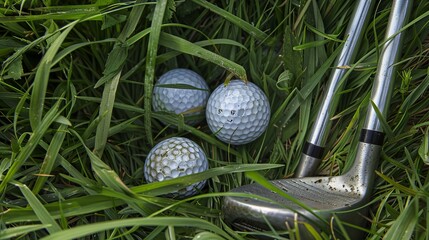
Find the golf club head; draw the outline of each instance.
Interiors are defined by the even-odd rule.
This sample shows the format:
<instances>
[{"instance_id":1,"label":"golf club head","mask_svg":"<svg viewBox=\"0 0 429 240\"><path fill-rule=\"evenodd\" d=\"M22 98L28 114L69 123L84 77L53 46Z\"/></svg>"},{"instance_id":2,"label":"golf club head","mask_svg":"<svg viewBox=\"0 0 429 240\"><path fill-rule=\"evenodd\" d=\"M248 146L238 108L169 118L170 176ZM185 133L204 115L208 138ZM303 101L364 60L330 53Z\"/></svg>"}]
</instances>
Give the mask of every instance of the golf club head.
<instances>
[{"instance_id":1,"label":"golf club head","mask_svg":"<svg viewBox=\"0 0 429 240\"><path fill-rule=\"evenodd\" d=\"M224 197L223 211L226 222L238 230L247 231L261 231L275 229L281 231L297 228L302 239L312 239L311 233L304 223L310 223L316 230L328 232L337 231L336 236L341 235L337 222L332 220L334 215L340 220L348 223L347 225L363 226L367 222L365 219L368 209L366 205L370 196L374 175L375 161L379 156L381 146L360 141L356 157L359 161L345 175L330 177L315 177L275 180L270 182L283 194L274 192L259 184L247 185L231 190L235 193L246 193L255 195L260 197ZM357 239L365 233L355 228L346 226L347 234ZM358 173L359 169L366 169L366 173ZM298 201L304 205L297 204Z\"/></svg>"}]
</instances>

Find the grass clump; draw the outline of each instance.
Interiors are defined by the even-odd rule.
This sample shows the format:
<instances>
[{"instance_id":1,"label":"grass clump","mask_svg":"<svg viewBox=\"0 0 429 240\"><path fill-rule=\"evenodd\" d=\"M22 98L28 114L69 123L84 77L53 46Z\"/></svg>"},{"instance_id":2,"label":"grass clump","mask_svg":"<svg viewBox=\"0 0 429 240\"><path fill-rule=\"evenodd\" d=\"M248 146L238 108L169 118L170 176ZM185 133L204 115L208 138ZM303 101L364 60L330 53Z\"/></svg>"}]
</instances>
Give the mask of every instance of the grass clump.
<instances>
[{"instance_id":1,"label":"grass clump","mask_svg":"<svg viewBox=\"0 0 429 240\"><path fill-rule=\"evenodd\" d=\"M244 173L257 171L269 180L291 176L296 167L306 135L315 117L332 64L336 57L355 1L238 1L174 0L147 1L87 0L75 5L73 1L56 1L0 0L0 58L1 62L0 85L0 239L14 238L27 239L115 238L128 239L178 239L193 238L222 239L243 239L253 236L232 229L224 223L220 214L222 197L231 189L252 182ZM427 221L429 125L428 96L429 2L415 1L406 34L389 116L386 120L390 129L382 154L368 222L368 239L429 239ZM181 117L151 112L151 94L154 82L162 73L177 67L189 68L203 76L212 89L234 77L251 81L261 87L268 97L273 111L268 131L256 141L242 146L229 146L216 139L204 122L195 127L186 125ZM377 64L379 47L387 22L391 2L378 1L357 56L360 61L346 83L330 135L327 152L317 174L339 175L350 165L348 154L353 151L358 126L362 121ZM146 184L143 175L143 164L148 152L159 141L172 136L186 136L199 144L209 157L210 171L166 182ZM184 200L164 198L162 194L208 178L208 185L201 194ZM318 237L335 238L329 231ZM267 232L266 236L276 236L276 232ZM176 126L171 129L160 122Z\"/></svg>"}]
</instances>

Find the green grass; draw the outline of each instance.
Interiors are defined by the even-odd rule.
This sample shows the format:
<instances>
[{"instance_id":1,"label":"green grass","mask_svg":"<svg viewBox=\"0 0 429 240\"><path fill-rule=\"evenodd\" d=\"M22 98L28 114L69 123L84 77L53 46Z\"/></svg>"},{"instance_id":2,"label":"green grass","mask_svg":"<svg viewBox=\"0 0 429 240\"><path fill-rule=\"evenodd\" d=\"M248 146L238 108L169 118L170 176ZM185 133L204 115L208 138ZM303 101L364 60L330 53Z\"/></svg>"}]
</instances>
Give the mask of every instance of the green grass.
<instances>
[{"instance_id":1,"label":"green grass","mask_svg":"<svg viewBox=\"0 0 429 240\"><path fill-rule=\"evenodd\" d=\"M229 190L261 178L276 179L291 176L296 168L306 136L315 117L332 64L336 57L355 1L300 0L286 1L239 1L173 0L151 1L86 0L75 6L73 1L0 0L0 189L0 239L70 239L74 238L89 239L246 239L253 235L233 230L224 223L221 215L222 197L231 194ZM371 212L368 218L368 239L429 239L429 215L427 211L429 192L429 59L429 2L415 1L407 28L389 115L385 120L387 136L377 171L376 185L371 201ZM272 108L271 122L265 134L256 141L243 146L230 146L218 140L204 123L194 127L184 124L182 117L151 112L151 94L153 85L162 73L177 67L190 68L204 77L211 89L235 77L254 82L267 94ZM377 62L391 5L388 1L378 1L357 56L358 62L345 84L327 145L328 149L317 174L338 175L350 166L359 127L363 122ZM211 169L204 173L165 182L146 184L143 174L143 163L150 149L161 140L174 136L184 136L197 142L206 151ZM205 179L209 180L207 186L200 195L181 200L162 197L166 193ZM314 234L322 239L345 239L328 231ZM276 235L275 231L255 234ZM164 126L163 122L177 127Z\"/></svg>"}]
</instances>

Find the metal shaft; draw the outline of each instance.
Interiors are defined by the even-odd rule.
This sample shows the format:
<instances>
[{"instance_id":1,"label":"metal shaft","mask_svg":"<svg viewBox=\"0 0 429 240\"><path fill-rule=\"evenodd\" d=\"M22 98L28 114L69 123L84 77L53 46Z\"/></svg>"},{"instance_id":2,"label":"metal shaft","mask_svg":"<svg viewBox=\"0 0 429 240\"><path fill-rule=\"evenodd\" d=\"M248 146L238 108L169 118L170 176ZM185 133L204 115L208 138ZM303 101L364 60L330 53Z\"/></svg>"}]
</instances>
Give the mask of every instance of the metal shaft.
<instances>
[{"instance_id":1,"label":"metal shaft","mask_svg":"<svg viewBox=\"0 0 429 240\"><path fill-rule=\"evenodd\" d=\"M392 89L392 85L385 81L377 79L394 79L395 72L394 69L394 65L397 61L400 55L399 51L401 42L401 35L403 34L398 31L404 26L406 17L410 10L410 6L409 1L393 1L392 11L390 15L389 24L386 30L386 38L392 38L384 44L381 54L384 57L385 61L380 61L378 65L378 70L375 78L376 80L372 92L371 100L377 107L384 117L385 116L390 102L390 96ZM369 113L367 116L364 128L375 131L383 131L374 108L370 105L368 109Z\"/></svg>"},{"instance_id":2,"label":"metal shaft","mask_svg":"<svg viewBox=\"0 0 429 240\"><path fill-rule=\"evenodd\" d=\"M359 145L357 151L357 155L353 165L347 174L352 175L359 176L360 182L371 188L373 180L375 176L374 171L368 171L368 169L375 169L378 161L373 161L367 157L359 157L369 155L362 152L368 151L366 145L378 146L381 148L384 139L384 135L381 123L373 105L374 104L381 114L381 117L386 118L390 103L391 96L396 72L395 67L400 56L401 44L403 37L401 30L405 25L408 19L412 4L412 0L395 0L393 4L389 18L389 20L385 35L385 42L383 45L379 61L370 99L374 103L368 105L365 123L361 132Z\"/></svg>"},{"instance_id":3,"label":"metal shaft","mask_svg":"<svg viewBox=\"0 0 429 240\"><path fill-rule=\"evenodd\" d=\"M303 177L312 175L318 167L323 156L324 147L331 123L331 119L338 104L338 97L334 96L341 90L342 80L348 70L342 67L347 66L351 64L355 57L362 36L362 32L368 21L368 17L374 1L372 0L361 0L357 2L346 32L346 39L341 52L336 61L335 66L330 76L327 89L323 101L321 105L309 136L303 150L299 165L295 173L295 177Z\"/></svg>"}]
</instances>

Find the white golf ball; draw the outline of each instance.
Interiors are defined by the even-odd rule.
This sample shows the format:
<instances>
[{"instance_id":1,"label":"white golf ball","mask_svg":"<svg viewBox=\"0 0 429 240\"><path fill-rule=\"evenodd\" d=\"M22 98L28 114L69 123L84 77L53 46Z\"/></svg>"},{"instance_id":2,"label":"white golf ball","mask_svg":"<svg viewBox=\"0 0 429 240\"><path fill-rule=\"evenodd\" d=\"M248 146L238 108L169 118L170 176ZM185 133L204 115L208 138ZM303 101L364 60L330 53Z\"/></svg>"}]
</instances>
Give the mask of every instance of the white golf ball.
<instances>
[{"instance_id":1,"label":"white golf ball","mask_svg":"<svg viewBox=\"0 0 429 240\"><path fill-rule=\"evenodd\" d=\"M149 153L144 164L144 174L145 178L148 183L162 181L188 175L205 171L208 169L208 161L205 154L199 145L197 145L194 141L181 137L173 137L162 141L153 147ZM183 189L168 194L168 196L182 198L194 195L200 191L205 185L206 181L205 180L191 185Z\"/></svg>"},{"instance_id":2,"label":"white golf ball","mask_svg":"<svg viewBox=\"0 0 429 240\"><path fill-rule=\"evenodd\" d=\"M169 71L162 75L156 83L154 87L152 103L154 111L164 111L177 114L184 114L185 117L195 116L199 116L203 115L209 95L209 87L202 77L194 71L187 69L178 68ZM195 125L200 121L193 120L189 120L185 122L190 125Z\"/></svg>"},{"instance_id":3,"label":"white golf ball","mask_svg":"<svg viewBox=\"0 0 429 240\"><path fill-rule=\"evenodd\" d=\"M246 83L240 80L231 80L228 85L222 84L215 89L209 98L206 109L206 117L209 128L221 141L235 145L245 144L255 140L265 131L268 125L270 117L270 106L267 97L261 89L251 82Z\"/></svg>"}]
</instances>

